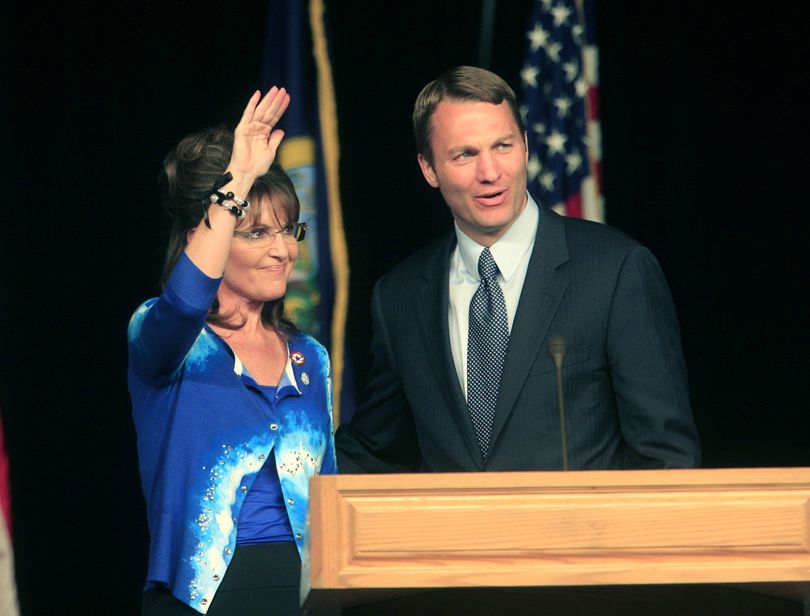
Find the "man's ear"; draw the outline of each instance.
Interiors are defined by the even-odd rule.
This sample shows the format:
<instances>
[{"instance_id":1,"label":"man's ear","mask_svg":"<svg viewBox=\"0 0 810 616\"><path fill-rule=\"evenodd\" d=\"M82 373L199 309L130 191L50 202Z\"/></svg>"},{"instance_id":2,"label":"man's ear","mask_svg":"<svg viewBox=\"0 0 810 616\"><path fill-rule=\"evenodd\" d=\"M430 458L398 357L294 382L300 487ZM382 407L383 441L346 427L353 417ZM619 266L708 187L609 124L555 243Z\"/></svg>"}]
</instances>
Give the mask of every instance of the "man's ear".
<instances>
[{"instance_id":1,"label":"man's ear","mask_svg":"<svg viewBox=\"0 0 810 616\"><path fill-rule=\"evenodd\" d=\"M527 131L524 131L524 136L523 134L524 139L525 157L525 161L527 165L528 163L529 153L528 144L528 140Z\"/></svg>"},{"instance_id":2,"label":"man's ear","mask_svg":"<svg viewBox=\"0 0 810 616\"><path fill-rule=\"evenodd\" d=\"M433 168L431 164L426 160L422 154L418 154L417 157L418 162L423 175L430 186L434 188L438 188L438 182L437 177Z\"/></svg>"}]
</instances>

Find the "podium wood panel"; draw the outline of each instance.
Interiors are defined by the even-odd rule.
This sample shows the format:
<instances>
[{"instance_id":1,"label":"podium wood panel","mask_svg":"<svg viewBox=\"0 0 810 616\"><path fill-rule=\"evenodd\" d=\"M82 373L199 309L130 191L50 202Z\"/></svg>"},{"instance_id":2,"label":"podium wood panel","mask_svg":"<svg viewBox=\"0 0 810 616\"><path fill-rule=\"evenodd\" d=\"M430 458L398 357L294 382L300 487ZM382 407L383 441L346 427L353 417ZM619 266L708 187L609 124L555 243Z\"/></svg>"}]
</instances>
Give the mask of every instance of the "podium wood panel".
<instances>
[{"instance_id":1,"label":"podium wood panel","mask_svg":"<svg viewBox=\"0 0 810 616\"><path fill-rule=\"evenodd\" d=\"M321 591L333 598L337 590L356 597L358 591L378 589L406 589L720 583L788 583L785 588L810 579L810 549L808 545L808 504L810 500L810 468L725 469L317 476L311 481L309 555L302 577L302 595L310 606Z\"/></svg>"}]
</instances>

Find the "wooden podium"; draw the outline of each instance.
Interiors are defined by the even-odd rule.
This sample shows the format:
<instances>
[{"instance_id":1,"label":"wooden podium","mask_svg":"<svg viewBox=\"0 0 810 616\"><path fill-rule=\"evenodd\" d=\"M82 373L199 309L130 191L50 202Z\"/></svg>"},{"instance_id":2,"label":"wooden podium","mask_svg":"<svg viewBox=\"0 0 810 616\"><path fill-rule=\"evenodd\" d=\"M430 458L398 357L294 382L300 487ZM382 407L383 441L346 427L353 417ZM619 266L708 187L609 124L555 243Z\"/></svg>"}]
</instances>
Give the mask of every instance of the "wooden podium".
<instances>
[{"instance_id":1,"label":"wooden podium","mask_svg":"<svg viewBox=\"0 0 810 616\"><path fill-rule=\"evenodd\" d=\"M442 604L439 589L452 589L448 605L459 605L469 595L473 604L499 590L504 598L541 604L543 599L530 594L545 591L549 604L590 595L597 601L616 596L615 589L656 588L660 593L677 588L718 588L745 593L752 602L755 594L796 605L799 615L810 572L810 468L729 469L363 475L318 476L312 479L309 517L308 554L302 575L302 598L307 614L374 613L414 613L422 596L433 606ZM395 611L396 600L411 603L401 612ZM365 612L360 608L374 604L390 606ZM650 599L636 593L638 606ZM438 609L422 613L451 613Z\"/></svg>"}]
</instances>

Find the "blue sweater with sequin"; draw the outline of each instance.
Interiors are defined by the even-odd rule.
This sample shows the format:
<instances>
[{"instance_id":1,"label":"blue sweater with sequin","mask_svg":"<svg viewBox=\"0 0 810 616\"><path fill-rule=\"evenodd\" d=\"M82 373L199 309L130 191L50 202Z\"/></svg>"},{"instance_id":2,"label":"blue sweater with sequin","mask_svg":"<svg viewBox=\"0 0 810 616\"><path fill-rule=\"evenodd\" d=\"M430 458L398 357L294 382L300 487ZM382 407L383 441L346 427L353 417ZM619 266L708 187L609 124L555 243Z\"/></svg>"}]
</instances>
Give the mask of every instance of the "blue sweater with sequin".
<instances>
[{"instance_id":1,"label":"blue sweater with sequin","mask_svg":"<svg viewBox=\"0 0 810 616\"><path fill-rule=\"evenodd\" d=\"M309 478L316 474L336 474L332 419L330 363L326 349L311 337L300 333L288 336L289 357L272 409L252 389L256 383L229 347L204 321L222 279L209 279L183 254L160 297L146 301L133 313L128 330L129 354L128 381L137 436L139 462L150 533L150 548L146 588L165 584L178 599L205 614L230 562L236 543L236 530L241 505L265 459L273 452L290 523L300 553L304 548Z\"/></svg>"}]
</instances>

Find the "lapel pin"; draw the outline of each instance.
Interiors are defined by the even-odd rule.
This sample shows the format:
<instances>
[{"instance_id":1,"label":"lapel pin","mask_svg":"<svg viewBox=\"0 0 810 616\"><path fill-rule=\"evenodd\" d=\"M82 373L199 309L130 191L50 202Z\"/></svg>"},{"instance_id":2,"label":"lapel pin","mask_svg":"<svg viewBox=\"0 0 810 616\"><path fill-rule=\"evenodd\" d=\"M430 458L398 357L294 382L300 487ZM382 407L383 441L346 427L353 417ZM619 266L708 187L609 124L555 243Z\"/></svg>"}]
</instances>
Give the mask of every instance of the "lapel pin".
<instances>
[{"instance_id":1,"label":"lapel pin","mask_svg":"<svg viewBox=\"0 0 810 616\"><path fill-rule=\"evenodd\" d=\"M305 356L301 353L296 351L292 352L290 356L291 360L295 365L300 366L304 365L305 361Z\"/></svg>"}]
</instances>

